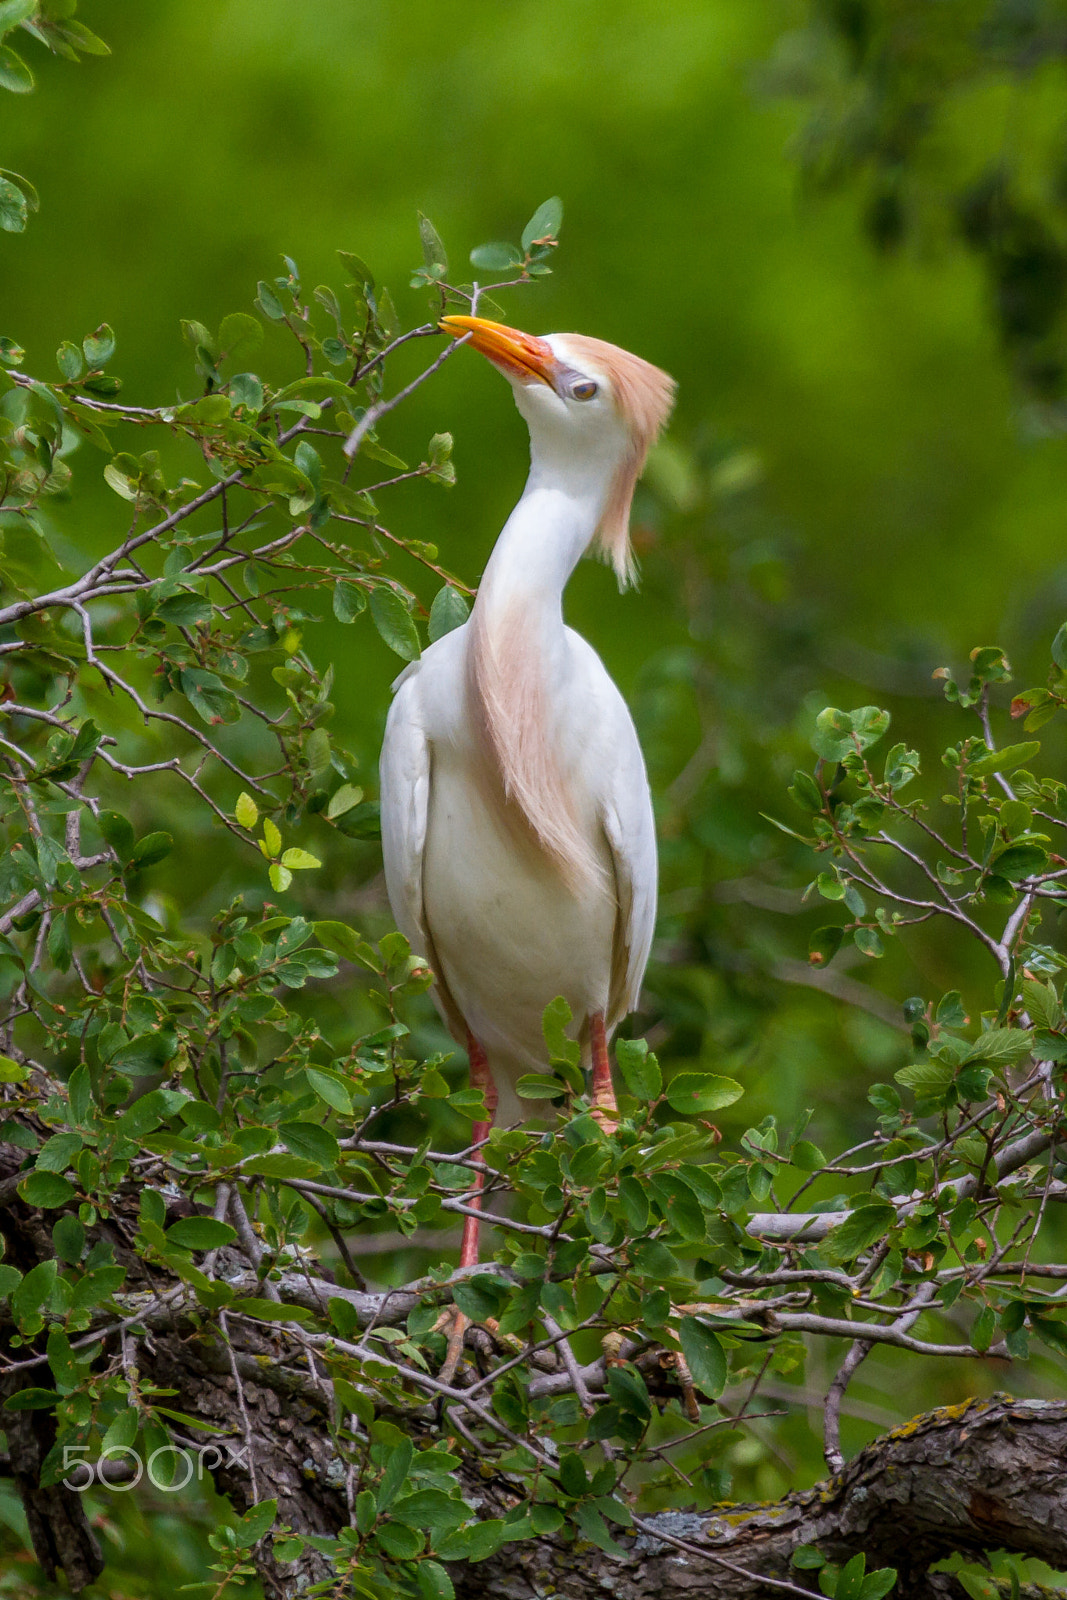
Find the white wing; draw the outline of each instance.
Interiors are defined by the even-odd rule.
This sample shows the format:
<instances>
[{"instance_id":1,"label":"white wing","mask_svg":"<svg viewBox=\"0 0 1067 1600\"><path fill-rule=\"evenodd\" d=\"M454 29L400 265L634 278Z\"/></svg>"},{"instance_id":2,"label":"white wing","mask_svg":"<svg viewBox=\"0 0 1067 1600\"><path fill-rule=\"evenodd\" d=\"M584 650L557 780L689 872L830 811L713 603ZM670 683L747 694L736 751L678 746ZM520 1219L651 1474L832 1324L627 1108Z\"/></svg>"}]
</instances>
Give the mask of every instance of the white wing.
<instances>
[{"instance_id":1,"label":"white wing","mask_svg":"<svg viewBox=\"0 0 1067 1600\"><path fill-rule=\"evenodd\" d=\"M629 713L622 707L625 719L619 718L616 725L615 756L608 779L602 822L614 860L619 909L612 968L609 1027L638 1007L641 986L651 946L656 918L658 869L654 819L645 764Z\"/></svg>"},{"instance_id":2,"label":"white wing","mask_svg":"<svg viewBox=\"0 0 1067 1600\"><path fill-rule=\"evenodd\" d=\"M397 691L389 712L380 759L381 828L385 876L389 901L397 925L419 955L429 955L423 903L423 858L426 836L431 766L430 747L422 720L416 671L407 670L397 681Z\"/></svg>"},{"instance_id":3,"label":"white wing","mask_svg":"<svg viewBox=\"0 0 1067 1600\"><path fill-rule=\"evenodd\" d=\"M609 1030L637 1006L653 936L656 915L658 870L654 818L646 769L638 738L628 707L598 656L581 636L567 630L572 650L572 682L579 685L592 709L592 720L584 727L584 743L577 762L585 781L596 796L599 818L613 858L619 910L614 939L607 1022Z\"/></svg>"}]
</instances>

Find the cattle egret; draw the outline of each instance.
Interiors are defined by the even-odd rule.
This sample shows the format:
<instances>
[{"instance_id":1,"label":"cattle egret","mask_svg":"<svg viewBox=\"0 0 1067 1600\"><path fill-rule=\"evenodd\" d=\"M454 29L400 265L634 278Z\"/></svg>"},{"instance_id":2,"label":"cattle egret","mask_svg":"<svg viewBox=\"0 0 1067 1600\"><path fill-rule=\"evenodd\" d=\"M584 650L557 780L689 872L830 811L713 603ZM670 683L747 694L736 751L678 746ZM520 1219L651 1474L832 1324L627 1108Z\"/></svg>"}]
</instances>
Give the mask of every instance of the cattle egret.
<instances>
[{"instance_id":1,"label":"cattle egret","mask_svg":"<svg viewBox=\"0 0 1067 1600\"><path fill-rule=\"evenodd\" d=\"M579 559L593 545L611 562L622 587L632 576L628 512L648 450L670 412L675 384L663 371L611 344L573 333L535 337L480 317L443 317L441 329L484 354L507 378L530 432L531 466L523 494L496 542L468 620L427 648L397 679L381 757L381 815L386 884L395 922L435 971L435 1001L454 1036L468 1048L471 1084L482 1090L490 1120L473 1125L474 1147L484 1143L496 1114L510 1123L525 1115L514 1084L522 1073L548 1069L541 1016L555 995L568 1000L591 1072L594 1113L604 1126L616 1117L607 1043L620 1020L636 1007L653 931L658 880L653 815L643 756L627 706L592 647L562 621L562 592ZM478 1219L466 1217L460 1265L478 1259ZM480 1210L481 1173L477 1174L471 1210Z\"/></svg>"}]
</instances>

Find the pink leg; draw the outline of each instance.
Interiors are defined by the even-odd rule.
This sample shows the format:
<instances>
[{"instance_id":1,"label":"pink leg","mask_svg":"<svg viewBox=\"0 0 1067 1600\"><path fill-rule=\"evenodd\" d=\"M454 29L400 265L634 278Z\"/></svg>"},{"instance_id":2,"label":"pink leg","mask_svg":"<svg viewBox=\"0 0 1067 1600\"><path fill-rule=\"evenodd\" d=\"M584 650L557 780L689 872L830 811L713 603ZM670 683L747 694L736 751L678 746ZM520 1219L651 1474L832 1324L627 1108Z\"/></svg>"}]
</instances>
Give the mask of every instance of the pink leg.
<instances>
[{"instance_id":1,"label":"pink leg","mask_svg":"<svg viewBox=\"0 0 1067 1600\"><path fill-rule=\"evenodd\" d=\"M468 1028L467 1046L470 1063L470 1082L472 1087L480 1089L489 1115L488 1120L473 1123L472 1143L477 1146L487 1139L494 1120L498 1095L484 1049ZM453 1307L446 1357L440 1373L441 1382L451 1383L462 1354L465 1333L470 1320L457 1308ZM460 1267L468 1267L478 1264L480 1219L469 1214L465 1219L461 1246ZM474 1180L474 1192L469 1201L472 1210L481 1210L481 1193L484 1183L484 1171L477 1171ZM483 1169L484 1161L480 1150L476 1150L473 1159Z\"/></svg>"},{"instance_id":2,"label":"pink leg","mask_svg":"<svg viewBox=\"0 0 1067 1600\"><path fill-rule=\"evenodd\" d=\"M493 1124L497 1103L497 1092L484 1049L467 1029L467 1046L470 1063L470 1086L481 1090L489 1116L488 1120L474 1123L472 1127L472 1143L477 1145L486 1140ZM478 1217L466 1216L461 1247L460 1265L464 1267L476 1265L479 1254L479 1233L480 1223ZM474 1180L475 1192L470 1201L472 1209L480 1210L484 1175L479 1171ZM476 1151L473 1158L479 1165L484 1166L481 1151Z\"/></svg>"},{"instance_id":3,"label":"pink leg","mask_svg":"<svg viewBox=\"0 0 1067 1600\"><path fill-rule=\"evenodd\" d=\"M592 1060L592 1115L605 1132L611 1132L618 1119L617 1103L612 1080L605 1025L602 1013L594 1013L590 1019L590 1036Z\"/></svg>"}]
</instances>

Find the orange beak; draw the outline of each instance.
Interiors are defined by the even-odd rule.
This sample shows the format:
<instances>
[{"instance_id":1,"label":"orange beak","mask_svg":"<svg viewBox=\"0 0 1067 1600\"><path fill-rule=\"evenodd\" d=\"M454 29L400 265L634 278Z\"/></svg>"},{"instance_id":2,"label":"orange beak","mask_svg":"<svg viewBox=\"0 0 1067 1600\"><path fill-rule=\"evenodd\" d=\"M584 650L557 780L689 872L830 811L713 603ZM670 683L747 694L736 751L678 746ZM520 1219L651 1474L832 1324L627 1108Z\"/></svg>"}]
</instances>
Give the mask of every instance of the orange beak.
<instances>
[{"instance_id":1,"label":"orange beak","mask_svg":"<svg viewBox=\"0 0 1067 1600\"><path fill-rule=\"evenodd\" d=\"M469 343L508 376L526 383L538 381L554 387L554 374L559 370L559 362L547 341L487 319L462 315L448 315L439 321L440 330L458 339L470 334Z\"/></svg>"}]
</instances>

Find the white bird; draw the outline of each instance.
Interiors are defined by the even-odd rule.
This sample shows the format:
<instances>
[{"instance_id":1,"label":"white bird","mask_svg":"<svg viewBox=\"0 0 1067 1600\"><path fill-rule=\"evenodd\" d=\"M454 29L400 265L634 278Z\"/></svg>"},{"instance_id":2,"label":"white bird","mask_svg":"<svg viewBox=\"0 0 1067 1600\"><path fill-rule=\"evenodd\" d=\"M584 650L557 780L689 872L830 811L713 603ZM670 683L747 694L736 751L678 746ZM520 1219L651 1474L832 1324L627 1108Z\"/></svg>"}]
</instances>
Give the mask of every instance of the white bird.
<instances>
[{"instance_id":1,"label":"white bird","mask_svg":"<svg viewBox=\"0 0 1067 1600\"><path fill-rule=\"evenodd\" d=\"M496 542L468 620L433 644L397 678L381 756L381 817L386 883L396 924L434 969L436 1003L454 1036L468 1048L472 1085L482 1089L490 1119L473 1126L474 1146L484 1143L497 1110L510 1123L526 1114L513 1086L520 1074L549 1066L541 1025L545 1006L558 994L568 1000L592 1073L594 1112L603 1123L616 1115L607 1044L620 1019L636 1007L653 933L657 883L656 843L649 785L637 735L625 702L592 647L562 621L562 592L579 559L593 545L612 563L622 587L634 575L628 527L632 496L650 445L669 416L675 385L665 372L609 343L572 333L535 337L475 316L447 316L441 330L468 341L507 376L531 436L531 468L524 492ZM460 1264L477 1261L478 1221L467 1216Z\"/></svg>"}]
</instances>

